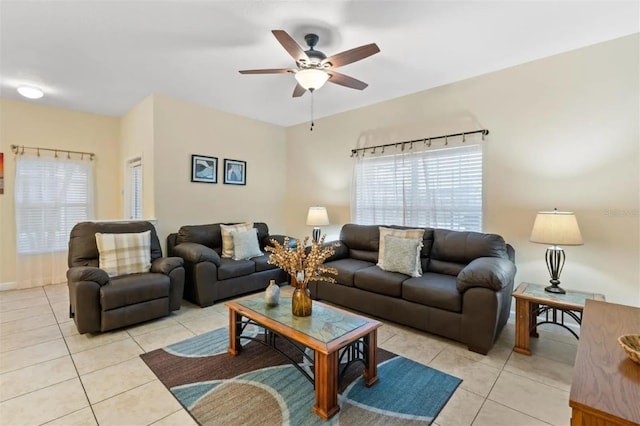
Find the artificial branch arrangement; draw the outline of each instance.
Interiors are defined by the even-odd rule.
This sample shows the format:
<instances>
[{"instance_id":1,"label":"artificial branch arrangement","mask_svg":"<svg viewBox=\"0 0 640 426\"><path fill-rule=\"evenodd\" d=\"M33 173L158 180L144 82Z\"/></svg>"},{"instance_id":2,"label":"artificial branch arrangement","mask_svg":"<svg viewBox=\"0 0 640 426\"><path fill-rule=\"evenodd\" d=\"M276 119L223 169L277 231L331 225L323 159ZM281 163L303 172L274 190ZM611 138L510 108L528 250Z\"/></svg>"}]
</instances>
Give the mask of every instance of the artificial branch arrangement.
<instances>
[{"instance_id":1,"label":"artificial branch arrangement","mask_svg":"<svg viewBox=\"0 0 640 426\"><path fill-rule=\"evenodd\" d=\"M319 241L312 240L311 246L307 248L310 237L305 237L303 241L295 239L296 247L289 247L289 237L285 237L283 244L273 239L270 240L271 246L265 247L265 251L271 252L268 263L279 267L295 279L301 288L306 288L310 281L322 281L332 283L336 282L334 276L339 273L335 268L324 266L323 263L331 256L335 253L335 248L340 244L336 242L324 246L324 241L326 236L322 236Z\"/></svg>"}]
</instances>

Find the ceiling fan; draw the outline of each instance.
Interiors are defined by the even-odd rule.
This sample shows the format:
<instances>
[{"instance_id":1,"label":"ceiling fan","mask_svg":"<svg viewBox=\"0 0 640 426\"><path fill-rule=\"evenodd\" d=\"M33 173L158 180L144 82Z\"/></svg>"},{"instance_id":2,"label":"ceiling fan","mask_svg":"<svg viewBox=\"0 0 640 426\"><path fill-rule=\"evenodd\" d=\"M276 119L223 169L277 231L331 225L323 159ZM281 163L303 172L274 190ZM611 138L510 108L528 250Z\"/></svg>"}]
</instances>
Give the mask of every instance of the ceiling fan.
<instances>
[{"instance_id":1,"label":"ceiling fan","mask_svg":"<svg viewBox=\"0 0 640 426\"><path fill-rule=\"evenodd\" d=\"M285 30L272 30L273 35L296 62L296 68L241 70L240 74L265 74L294 73L297 83L293 92L293 97L302 96L307 90L311 92L323 86L326 81L353 89L362 90L366 88L368 84L349 76L336 72L336 68L361 60L379 52L379 47L374 43L361 46L327 57L323 52L314 49L320 38L315 34L305 34L305 40L310 49L305 51Z\"/></svg>"}]
</instances>

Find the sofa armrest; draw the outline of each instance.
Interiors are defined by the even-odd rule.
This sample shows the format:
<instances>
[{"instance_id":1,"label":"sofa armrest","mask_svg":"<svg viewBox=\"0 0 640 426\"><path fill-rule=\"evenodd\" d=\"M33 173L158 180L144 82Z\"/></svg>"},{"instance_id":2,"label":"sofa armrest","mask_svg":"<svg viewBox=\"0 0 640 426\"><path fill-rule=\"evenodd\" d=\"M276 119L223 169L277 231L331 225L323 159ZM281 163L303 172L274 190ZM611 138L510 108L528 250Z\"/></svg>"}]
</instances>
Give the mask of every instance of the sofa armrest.
<instances>
[{"instance_id":1,"label":"sofa armrest","mask_svg":"<svg viewBox=\"0 0 640 426\"><path fill-rule=\"evenodd\" d=\"M326 259L324 263L346 258L349 256L349 250L347 246L341 241L333 241L331 242L325 242L324 247L329 246L335 243L334 249L335 253L327 259Z\"/></svg>"},{"instance_id":2,"label":"sofa armrest","mask_svg":"<svg viewBox=\"0 0 640 426\"><path fill-rule=\"evenodd\" d=\"M495 257L481 257L474 260L465 267L457 276L457 288L460 293L463 293L470 288L477 287L482 287L497 291L501 290L514 280L516 269L515 264L508 259Z\"/></svg>"},{"instance_id":3,"label":"sofa armrest","mask_svg":"<svg viewBox=\"0 0 640 426\"><path fill-rule=\"evenodd\" d=\"M155 259L152 263L150 271L154 273L160 273L168 275L176 268L184 266L184 260L180 257L164 257L162 258Z\"/></svg>"},{"instance_id":4,"label":"sofa armrest","mask_svg":"<svg viewBox=\"0 0 640 426\"><path fill-rule=\"evenodd\" d=\"M73 267L67 270L67 278L69 282L76 282L87 281L94 282L102 286L107 284L110 280L108 274L103 270L96 267L84 266L78 267Z\"/></svg>"},{"instance_id":5,"label":"sofa armrest","mask_svg":"<svg viewBox=\"0 0 640 426\"><path fill-rule=\"evenodd\" d=\"M217 252L210 248L197 243L189 243L185 242L174 247L173 251L174 255L181 257L184 261L192 263L209 262L213 263L217 266L220 266L221 259Z\"/></svg>"}]
</instances>

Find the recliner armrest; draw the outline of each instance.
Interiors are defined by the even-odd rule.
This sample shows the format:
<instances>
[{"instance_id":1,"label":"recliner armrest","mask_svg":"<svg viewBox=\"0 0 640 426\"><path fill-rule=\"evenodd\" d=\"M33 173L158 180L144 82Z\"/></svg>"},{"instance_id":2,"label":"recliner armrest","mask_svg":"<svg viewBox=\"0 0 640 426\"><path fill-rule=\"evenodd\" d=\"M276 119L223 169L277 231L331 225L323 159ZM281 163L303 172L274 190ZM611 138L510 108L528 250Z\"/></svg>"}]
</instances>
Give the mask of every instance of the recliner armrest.
<instances>
[{"instance_id":1,"label":"recliner armrest","mask_svg":"<svg viewBox=\"0 0 640 426\"><path fill-rule=\"evenodd\" d=\"M73 282L88 281L95 282L101 286L106 285L110 280L108 274L103 270L96 267L84 266L78 267L73 267L67 270L67 277L68 281Z\"/></svg>"},{"instance_id":2,"label":"recliner armrest","mask_svg":"<svg viewBox=\"0 0 640 426\"><path fill-rule=\"evenodd\" d=\"M214 263L216 266L220 266L221 259L217 252L210 248L201 244L185 242L178 245L173 248L173 254L180 257L185 261L193 263L208 262Z\"/></svg>"},{"instance_id":3,"label":"recliner armrest","mask_svg":"<svg viewBox=\"0 0 640 426\"><path fill-rule=\"evenodd\" d=\"M160 273L168 275L176 268L184 266L184 260L180 257L162 257L164 258L159 258L153 261L151 267L150 271L156 273Z\"/></svg>"},{"instance_id":4,"label":"recliner armrest","mask_svg":"<svg viewBox=\"0 0 640 426\"><path fill-rule=\"evenodd\" d=\"M497 291L507 286L514 279L516 271L516 267L514 263L508 259L495 257L481 257L474 260L470 263L458 274L456 285L459 292L462 293L470 288L477 287L483 287Z\"/></svg>"}]
</instances>

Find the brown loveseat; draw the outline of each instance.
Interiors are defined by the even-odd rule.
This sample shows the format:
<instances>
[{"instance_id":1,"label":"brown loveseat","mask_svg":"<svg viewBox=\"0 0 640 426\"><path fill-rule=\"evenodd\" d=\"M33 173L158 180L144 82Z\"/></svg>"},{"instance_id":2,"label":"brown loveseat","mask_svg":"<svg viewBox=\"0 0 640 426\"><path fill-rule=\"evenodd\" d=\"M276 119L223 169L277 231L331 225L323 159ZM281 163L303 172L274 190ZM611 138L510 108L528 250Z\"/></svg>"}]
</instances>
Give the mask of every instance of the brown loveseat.
<instances>
[{"instance_id":1,"label":"brown loveseat","mask_svg":"<svg viewBox=\"0 0 640 426\"><path fill-rule=\"evenodd\" d=\"M209 306L221 300L247 293L265 289L272 278L280 284L288 280L287 274L279 268L268 263L269 253L246 260L236 260L222 257L222 237L220 224L182 226L177 233L170 234L167 238L167 245L168 253L172 256L178 256L183 259L186 273L185 282L184 298L202 307ZM282 243L285 236L275 235L269 235L268 225L257 222L253 224L256 230L260 249L264 254L264 249L271 239L275 239Z\"/></svg>"},{"instance_id":2,"label":"brown loveseat","mask_svg":"<svg viewBox=\"0 0 640 426\"><path fill-rule=\"evenodd\" d=\"M384 271L377 266L379 245L379 227L348 224L341 229L340 244L335 253L325 264L338 269L337 284L312 282L310 286L312 297L325 300L366 313L465 343L470 350L483 354L488 352L508 319L515 273L514 250L499 235L425 228L420 258L423 274L419 277L411 277L401 273ZM407 229L403 227L391 226L388 228Z\"/></svg>"},{"instance_id":3,"label":"brown loveseat","mask_svg":"<svg viewBox=\"0 0 640 426\"><path fill-rule=\"evenodd\" d=\"M156 231L151 223L143 221L133 222L84 222L76 224L70 234L67 275L70 301L70 316L74 319L79 333L106 331L161 317L180 309L184 283L184 271L182 258L163 257ZM138 273L111 277L103 270L99 268L99 255L95 234L141 233L147 231L151 231L151 270L147 273Z\"/></svg>"}]
</instances>

